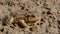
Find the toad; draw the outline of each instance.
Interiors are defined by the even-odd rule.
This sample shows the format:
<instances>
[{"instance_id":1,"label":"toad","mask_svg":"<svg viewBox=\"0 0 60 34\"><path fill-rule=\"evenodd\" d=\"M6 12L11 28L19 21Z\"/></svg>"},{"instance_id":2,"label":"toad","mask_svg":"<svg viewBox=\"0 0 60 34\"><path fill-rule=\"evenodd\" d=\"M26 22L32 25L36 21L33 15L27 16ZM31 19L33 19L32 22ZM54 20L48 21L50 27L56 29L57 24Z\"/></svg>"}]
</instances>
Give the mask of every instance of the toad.
<instances>
[{"instance_id":1,"label":"toad","mask_svg":"<svg viewBox=\"0 0 60 34\"><path fill-rule=\"evenodd\" d=\"M13 24L11 23L19 24L24 27L27 27L33 24L37 23L37 20L38 22L41 18L42 17L38 16L31 14L32 15L27 14L29 15L18 15L15 17L11 16L8 22L8 24Z\"/></svg>"}]
</instances>

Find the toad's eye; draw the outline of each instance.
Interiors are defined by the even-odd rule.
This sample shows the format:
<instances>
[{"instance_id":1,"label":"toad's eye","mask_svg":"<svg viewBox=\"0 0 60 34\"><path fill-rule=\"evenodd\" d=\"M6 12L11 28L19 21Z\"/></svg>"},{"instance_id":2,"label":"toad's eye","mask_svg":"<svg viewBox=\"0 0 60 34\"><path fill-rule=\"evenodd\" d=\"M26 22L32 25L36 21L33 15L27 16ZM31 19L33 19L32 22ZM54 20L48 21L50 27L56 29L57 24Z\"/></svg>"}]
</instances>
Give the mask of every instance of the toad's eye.
<instances>
[{"instance_id":1,"label":"toad's eye","mask_svg":"<svg viewBox=\"0 0 60 34\"><path fill-rule=\"evenodd\" d=\"M30 17L30 15L25 16L28 17Z\"/></svg>"},{"instance_id":2,"label":"toad's eye","mask_svg":"<svg viewBox=\"0 0 60 34\"><path fill-rule=\"evenodd\" d=\"M35 18L34 14L33 16L32 14L31 17Z\"/></svg>"}]
</instances>

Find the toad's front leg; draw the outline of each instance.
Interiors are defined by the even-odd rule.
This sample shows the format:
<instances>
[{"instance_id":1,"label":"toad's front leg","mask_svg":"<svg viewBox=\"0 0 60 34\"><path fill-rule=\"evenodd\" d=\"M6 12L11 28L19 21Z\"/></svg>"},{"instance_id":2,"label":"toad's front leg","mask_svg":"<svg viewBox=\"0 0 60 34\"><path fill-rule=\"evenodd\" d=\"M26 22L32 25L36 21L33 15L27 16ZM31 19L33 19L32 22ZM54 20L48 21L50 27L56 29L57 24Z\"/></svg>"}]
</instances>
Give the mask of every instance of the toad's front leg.
<instances>
[{"instance_id":1,"label":"toad's front leg","mask_svg":"<svg viewBox=\"0 0 60 34\"><path fill-rule=\"evenodd\" d=\"M25 22L24 20L19 20L18 24L23 27L29 27Z\"/></svg>"}]
</instances>

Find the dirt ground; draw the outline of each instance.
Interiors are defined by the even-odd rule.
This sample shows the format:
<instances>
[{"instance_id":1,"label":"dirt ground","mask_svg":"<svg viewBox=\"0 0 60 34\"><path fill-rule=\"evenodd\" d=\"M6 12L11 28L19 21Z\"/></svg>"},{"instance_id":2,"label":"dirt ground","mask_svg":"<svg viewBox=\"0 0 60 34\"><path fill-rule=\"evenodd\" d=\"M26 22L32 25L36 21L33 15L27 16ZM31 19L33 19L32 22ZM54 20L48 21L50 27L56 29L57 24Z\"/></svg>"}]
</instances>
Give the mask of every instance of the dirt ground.
<instances>
[{"instance_id":1,"label":"dirt ground","mask_svg":"<svg viewBox=\"0 0 60 34\"><path fill-rule=\"evenodd\" d=\"M0 34L60 34L60 0L0 0ZM28 13L26 14L33 14L37 16L41 16L39 17L41 18L37 24L33 25L32 26L31 28L27 28L26 26L26 28L22 28L17 25L11 24L12 25L8 25L4 24L6 23L6 18L4 17L8 16L12 13L24 14ZM8 18L9 17L7 17L7 18Z\"/></svg>"}]
</instances>

